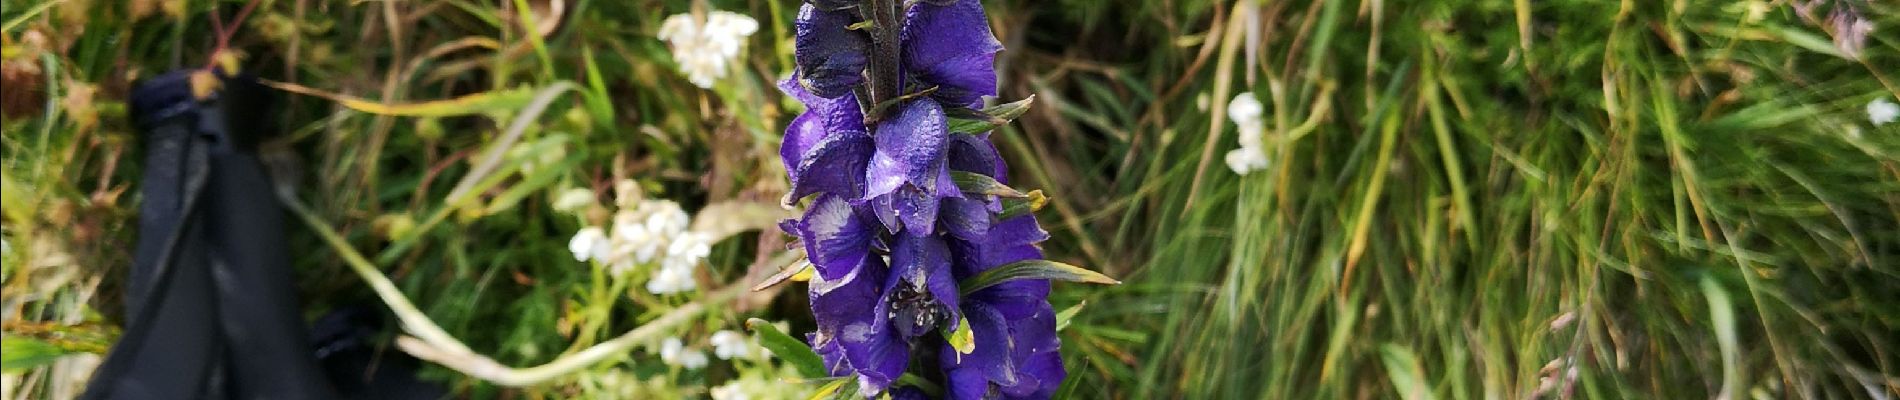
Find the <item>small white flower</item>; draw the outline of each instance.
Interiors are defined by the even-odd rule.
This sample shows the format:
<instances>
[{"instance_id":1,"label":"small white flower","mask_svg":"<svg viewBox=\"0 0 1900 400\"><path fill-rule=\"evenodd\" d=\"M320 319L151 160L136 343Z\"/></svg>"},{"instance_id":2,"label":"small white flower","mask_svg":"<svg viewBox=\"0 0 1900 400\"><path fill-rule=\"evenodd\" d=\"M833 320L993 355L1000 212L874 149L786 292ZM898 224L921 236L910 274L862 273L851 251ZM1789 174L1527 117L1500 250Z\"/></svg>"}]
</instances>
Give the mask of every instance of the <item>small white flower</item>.
<instances>
[{"instance_id":1,"label":"small white flower","mask_svg":"<svg viewBox=\"0 0 1900 400\"><path fill-rule=\"evenodd\" d=\"M1239 174L1245 175L1252 171L1266 168L1270 164L1264 152L1259 147L1243 147L1243 148L1232 150L1226 156L1225 160L1230 169Z\"/></svg>"},{"instance_id":2,"label":"small white flower","mask_svg":"<svg viewBox=\"0 0 1900 400\"><path fill-rule=\"evenodd\" d=\"M679 337L669 337L661 341L660 348L660 353L662 360L671 363L678 358L679 354L684 350L684 342Z\"/></svg>"},{"instance_id":3,"label":"small white flower","mask_svg":"<svg viewBox=\"0 0 1900 400\"><path fill-rule=\"evenodd\" d=\"M709 340L713 347L715 356L722 359L744 358L749 357L752 344L747 336L731 330L721 330L713 334Z\"/></svg>"},{"instance_id":4,"label":"small white flower","mask_svg":"<svg viewBox=\"0 0 1900 400\"><path fill-rule=\"evenodd\" d=\"M656 36L671 45L674 58L691 82L703 88L711 88L716 80L726 75L728 62L738 56L746 38L760 28L755 20L744 15L723 11L708 12L703 25L690 14L679 14L668 17L663 23Z\"/></svg>"},{"instance_id":5,"label":"small white flower","mask_svg":"<svg viewBox=\"0 0 1900 400\"><path fill-rule=\"evenodd\" d=\"M697 350L687 350L680 355L680 365L689 370L697 370L705 367L709 363L709 359L704 352Z\"/></svg>"},{"instance_id":6,"label":"small white flower","mask_svg":"<svg viewBox=\"0 0 1900 400\"><path fill-rule=\"evenodd\" d=\"M617 224L614 232L615 246L615 255L626 256L629 261L640 263L644 263L652 261L663 245L662 239L644 225L636 224L629 224L623 225Z\"/></svg>"},{"instance_id":7,"label":"small white flower","mask_svg":"<svg viewBox=\"0 0 1900 400\"><path fill-rule=\"evenodd\" d=\"M591 260L606 260L611 245L604 232L601 228L589 226L579 230L570 241L568 248L577 261L585 262Z\"/></svg>"},{"instance_id":8,"label":"small white flower","mask_svg":"<svg viewBox=\"0 0 1900 400\"><path fill-rule=\"evenodd\" d=\"M685 348L683 341L677 337L668 337L661 342L660 349L660 355L663 362L669 365L680 366L689 369L696 369L703 368L709 361L706 355L698 350Z\"/></svg>"},{"instance_id":9,"label":"small white flower","mask_svg":"<svg viewBox=\"0 0 1900 400\"><path fill-rule=\"evenodd\" d=\"M581 211L594 204L595 198L593 191L585 188L573 188L561 192L557 195L552 203L552 207L557 211L573 213Z\"/></svg>"},{"instance_id":10,"label":"small white flower","mask_svg":"<svg viewBox=\"0 0 1900 400\"><path fill-rule=\"evenodd\" d=\"M647 217L645 222L649 230L667 237L675 236L686 230L690 224L690 217L676 202L662 200L643 202L639 208L640 212L646 213Z\"/></svg>"},{"instance_id":11,"label":"small white flower","mask_svg":"<svg viewBox=\"0 0 1900 400\"><path fill-rule=\"evenodd\" d=\"M1900 118L1900 105L1882 97L1870 102L1866 107L1866 111L1869 121L1876 126L1880 126L1894 121Z\"/></svg>"},{"instance_id":12,"label":"small white flower","mask_svg":"<svg viewBox=\"0 0 1900 400\"><path fill-rule=\"evenodd\" d=\"M668 267L662 267L646 282L645 286L648 291L657 295L664 295L691 291L695 289L696 283L693 278L691 269Z\"/></svg>"},{"instance_id":13,"label":"small white flower","mask_svg":"<svg viewBox=\"0 0 1900 400\"><path fill-rule=\"evenodd\" d=\"M710 245L703 234L695 232L685 232L673 238L667 249L667 255L664 264L669 268L693 269L709 255Z\"/></svg>"},{"instance_id":14,"label":"small white flower","mask_svg":"<svg viewBox=\"0 0 1900 400\"><path fill-rule=\"evenodd\" d=\"M1234 97L1229 103L1227 112L1230 119L1239 125L1248 125L1254 122L1259 122L1265 109L1252 92L1242 92Z\"/></svg>"}]
</instances>

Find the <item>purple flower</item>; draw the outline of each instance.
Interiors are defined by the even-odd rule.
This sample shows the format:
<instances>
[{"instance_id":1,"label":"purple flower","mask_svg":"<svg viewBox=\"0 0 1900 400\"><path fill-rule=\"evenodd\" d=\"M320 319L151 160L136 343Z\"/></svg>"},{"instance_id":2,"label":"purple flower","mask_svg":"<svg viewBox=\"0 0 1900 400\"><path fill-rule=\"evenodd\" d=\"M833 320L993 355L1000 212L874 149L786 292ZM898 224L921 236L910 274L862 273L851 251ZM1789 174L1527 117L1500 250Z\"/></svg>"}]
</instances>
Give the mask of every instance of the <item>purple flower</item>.
<instances>
[{"instance_id":1,"label":"purple flower","mask_svg":"<svg viewBox=\"0 0 1900 400\"><path fill-rule=\"evenodd\" d=\"M936 86L934 97L954 106L971 107L979 105L982 97L996 95L996 80L993 62L995 54L1004 48L990 29L980 2L976 0L950 0L946 1L918 1L903 13L905 21L897 34L901 49L901 72L916 76L915 91ZM801 75L797 81L817 95L829 98L840 96L865 80L863 73L871 62L869 49L875 39L862 30L851 29L851 25L864 20L864 7L851 7L850 1L814 0L802 6L795 24L795 54Z\"/></svg>"},{"instance_id":2,"label":"purple flower","mask_svg":"<svg viewBox=\"0 0 1900 400\"><path fill-rule=\"evenodd\" d=\"M797 236L816 272L809 285L812 311L819 328L806 337L833 376L854 376L863 395L888 393L900 399L925 396L917 387L893 386L908 372L945 380L944 395L954 398L1048 398L1066 375L1059 357L1054 314L1046 300L1050 284L1043 280L1011 280L965 295L958 284L990 268L1042 257L1036 244L1048 237L1032 215L996 221L1003 202L992 195L964 193L954 177L959 173L983 175L1006 183L1005 166L987 135L950 132L950 114L979 107L983 97L996 95L994 56L1001 49L977 0L808 0L796 20L796 74L779 86L808 108L788 126L779 154L793 183L786 204L811 198L802 217L780 224L783 230ZM913 358L935 355L928 371L911 371ZM957 347L947 338L960 333L974 339ZM873 18L902 18L895 24L862 23Z\"/></svg>"},{"instance_id":3,"label":"purple flower","mask_svg":"<svg viewBox=\"0 0 1900 400\"><path fill-rule=\"evenodd\" d=\"M977 340L974 352L961 355L947 345L939 353L940 366L948 377L947 397L957 399L1037 399L1050 397L1066 376L1058 350L1060 343L1055 331L1054 311L1045 299L1050 289L1049 281L1019 280L1007 282L978 291L963 299L961 305ZM965 242L957 252L960 258L956 275L960 278L1013 262L1041 258L1041 253L1035 244L1048 238L1033 216L1025 215L998 223L980 240ZM1010 338L1003 341L982 338Z\"/></svg>"}]
</instances>

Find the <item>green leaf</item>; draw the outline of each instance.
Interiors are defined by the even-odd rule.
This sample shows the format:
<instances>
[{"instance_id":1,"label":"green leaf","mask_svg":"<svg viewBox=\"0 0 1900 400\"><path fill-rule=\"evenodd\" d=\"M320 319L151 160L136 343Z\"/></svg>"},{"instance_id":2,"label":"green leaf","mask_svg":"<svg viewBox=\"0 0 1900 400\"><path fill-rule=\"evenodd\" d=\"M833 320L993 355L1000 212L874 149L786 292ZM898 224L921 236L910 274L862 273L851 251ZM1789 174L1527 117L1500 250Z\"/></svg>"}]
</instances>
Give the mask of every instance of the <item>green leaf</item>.
<instances>
[{"instance_id":1,"label":"green leaf","mask_svg":"<svg viewBox=\"0 0 1900 400\"><path fill-rule=\"evenodd\" d=\"M1121 282L1102 274L1079 267L1054 261L1037 259L1020 261L990 269L960 282L960 292L965 295L1008 281L1022 279L1043 279L1064 281L1115 285Z\"/></svg>"},{"instance_id":2,"label":"green leaf","mask_svg":"<svg viewBox=\"0 0 1900 400\"><path fill-rule=\"evenodd\" d=\"M66 355L76 353L46 342L32 338L16 336L7 336L0 340L0 371L13 372L28 369L48 364Z\"/></svg>"},{"instance_id":3,"label":"green leaf","mask_svg":"<svg viewBox=\"0 0 1900 400\"><path fill-rule=\"evenodd\" d=\"M1056 330L1061 331L1066 328L1077 314L1088 304L1084 301L1060 311L1056 315Z\"/></svg>"},{"instance_id":4,"label":"green leaf","mask_svg":"<svg viewBox=\"0 0 1900 400\"><path fill-rule=\"evenodd\" d=\"M262 81L265 85L289 92L317 97L332 101L347 108L366 113L380 115L416 117L441 117L477 114L495 111L519 109L528 104L535 96L535 91L525 88L503 89L448 99L407 103L387 103L334 93L284 82Z\"/></svg>"},{"instance_id":5,"label":"green leaf","mask_svg":"<svg viewBox=\"0 0 1900 400\"><path fill-rule=\"evenodd\" d=\"M1435 397L1426 381L1416 358L1411 351L1404 347L1392 344L1381 345L1381 355L1390 380L1402 399L1409 400L1431 400Z\"/></svg>"},{"instance_id":6,"label":"green leaf","mask_svg":"<svg viewBox=\"0 0 1900 400\"><path fill-rule=\"evenodd\" d=\"M834 399L838 400L855 398L858 392L858 386L850 384L856 381L853 379L837 379L829 382L821 387L806 398L809 400L825 400Z\"/></svg>"},{"instance_id":7,"label":"green leaf","mask_svg":"<svg viewBox=\"0 0 1900 400\"><path fill-rule=\"evenodd\" d=\"M954 331L944 331L943 333L947 341L957 352L958 360L964 354L971 354L974 350L974 337L973 330L969 321L965 318L960 318L958 325L958 329Z\"/></svg>"},{"instance_id":8,"label":"green leaf","mask_svg":"<svg viewBox=\"0 0 1900 400\"><path fill-rule=\"evenodd\" d=\"M1733 306L1728 293L1713 276L1704 275L1699 283L1709 307L1711 321L1722 360L1723 383L1721 390L1726 396L1739 396L1741 388L1741 370L1738 361L1740 356L1739 343Z\"/></svg>"},{"instance_id":9,"label":"green leaf","mask_svg":"<svg viewBox=\"0 0 1900 400\"><path fill-rule=\"evenodd\" d=\"M1024 114L1035 99L1033 95L1022 100L988 107L981 110L953 109L947 110L951 119L948 131L972 134L986 132L1007 124Z\"/></svg>"},{"instance_id":10,"label":"green leaf","mask_svg":"<svg viewBox=\"0 0 1900 400\"><path fill-rule=\"evenodd\" d=\"M954 183L965 193L992 195L1010 198L1026 198L1028 195L1006 185L987 175L962 171L952 171L951 173Z\"/></svg>"},{"instance_id":11,"label":"green leaf","mask_svg":"<svg viewBox=\"0 0 1900 400\"><path fill-rule=\"evenodd\" d=\"M997 215L997 220L1005 220L1019 216L1029 214L1040 210L1047 202L1047 198L1041 190L1032 190L1020 198L1013 198L1007 197L1003 198L1003 211Z\"/></svg>"},{"instance_id":12,"label":"green leaf","mask_svg":"<svg viewBox=\"0 0 1900 400\"><path fill-rule=\"evenodd\" d=\"M758 333L761 346L771 350L775 356L789 363L799 371L801 375L808 377L822 377L828 375L825 370L822 358L803 342L780 331L770 323L764 320L756 318L750 318L746 324L748 329Z\"/></svg>"}]
</instances>

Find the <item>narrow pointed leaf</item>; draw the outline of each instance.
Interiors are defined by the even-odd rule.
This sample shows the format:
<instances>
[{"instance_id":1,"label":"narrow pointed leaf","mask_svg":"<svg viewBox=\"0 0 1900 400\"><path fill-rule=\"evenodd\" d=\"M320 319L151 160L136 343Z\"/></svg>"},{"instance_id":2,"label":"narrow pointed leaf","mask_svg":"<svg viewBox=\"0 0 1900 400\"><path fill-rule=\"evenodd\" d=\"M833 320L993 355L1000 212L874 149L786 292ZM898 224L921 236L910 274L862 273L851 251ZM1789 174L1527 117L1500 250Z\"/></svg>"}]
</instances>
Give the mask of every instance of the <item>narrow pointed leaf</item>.
<instances>
[{"instance_id":1,"label":"narrow pointed leaf","mask_svg":"<svg viewBox=\"0 0 1900 400\"><path fill-rule=\"evenodd\" d=\"M761 291L770 288L793 278L799 275L809 275L812 265L808 258L802 258L789 266L781 270L750 288L751 291Z\"/></svg>"},{"instance_id":2,"label":"narrow pointed leaf","mask_svg":"<svg viewBox=\"0 0 1900 400\"><path fill-rule=\"evenodd\" d=\"M1084 301L1061 311L1056 314L1056 330L1061 331L1067 327L1078 313L1088 304Z\"/></svg>"},{"instance_id":3,"label":"narrow pointed leaf","mask_svg":"<svg viewBox=\"0 0 1900 400\"><path fill-rule=\"evenodd\" d=\"M1011 198L1025 198L1029 196L988 176L976 173L961 171L951 171L952 179L961 190L966 193L989 195Z\"/></svg>"},{"instance_id":4,"label":"narrow pointed leaf","mask_svg":"<svg viewBox=\"0 0 1900 400\"><path fill-rule=\"evenodd\" d=\"M761 319L753 318L747 320L746 327L759 335L760 345L772 351L774 355L790 364L799 371L801 375L809 377L819 377L828 375L823 364L823 359L806 344L780 331L770 323Z\"/></svg>"},{"instance_id":5,"label":"narrow pointed leaf","mask_svg":"<svg viewBox=\"0 0 1900 400\"><path fill-rule=\"evenodd\" d=\"M1035 212L1041 209L1047 202L1047 198L1041 190L1032 190L1026 194L1023 198L1003 198L1003 211L997 215L997 220L1001 221Z\"/></svg>"},{"instance_id":6,"label":"narrow pointed leaf","mask_svg":"<svg viewBox=\"0 0 1900 400\"><path fill-rule=\"evenodd\" d=\"M1007 124L1027 112L1035 98L1033 95L1022 100L997 105L978 110L955 108L945 110L951 119L949 125L949 130L954 133L977 133L986 132Z\"/></svg>"},{"instance_id":7,"label":"narrow pointed leaf","mask_svg":"<svg viewBox=\"0 0 1900 400\"><path fill-rule=\"evenodd\" d=\"M812 400L845 399L851 398L855 395L857 390L855 385L850 385L855 380L849 379L838 379L830 382L822 386L811 394L807 399Z\"/></svg>"},{"instance_id":8,"label":"narrow pointed leaf","mask_svg":"<svg viewBox=\"0 0 1900 400\"><path fill-rule=\"evenodd\" d=\"M1115 285L1121 282L1102 274L1076 266L1053 261L1036 259L1016 262L990 269L960 282L960 291L967 295L998 284L1019 279L1040 279Z\"/></svg>"}]
</instances>

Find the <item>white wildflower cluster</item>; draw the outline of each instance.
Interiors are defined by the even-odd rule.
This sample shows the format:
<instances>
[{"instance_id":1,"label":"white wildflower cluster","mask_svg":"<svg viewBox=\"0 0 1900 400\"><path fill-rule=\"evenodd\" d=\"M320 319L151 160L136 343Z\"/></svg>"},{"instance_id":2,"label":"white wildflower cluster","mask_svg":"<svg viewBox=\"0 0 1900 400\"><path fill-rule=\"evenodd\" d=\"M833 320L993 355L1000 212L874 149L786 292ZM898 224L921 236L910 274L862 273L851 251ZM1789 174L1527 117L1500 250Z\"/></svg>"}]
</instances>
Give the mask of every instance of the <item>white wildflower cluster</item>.
<instances>
[{"instance_id":1,"label":"white wildflower cluster","mask_svg":"<svg viewBox=\"0 0 1900 400\"><path fill-rule=\"evenodd\" d=\"M725 11L712 11L707 13L703 22L690 13L676 14L666 19L657 33L658 38L669 43L675 60L691 82L702 88L711 88L716 80L726 75L728 63L734 63L746 38L758 30L758 23L753 19L744 15Z\"/></svg>"},{"instance_id":2,"label":"white wildflower cluster","mask_svg":"<svg viewBox=\"0 0 1900 400\"><path fill-rule=\"evenodd\" d=\"M1866 107L1866 112L1871 123L1876 126L1881 126L1893 122L1897 119L1900 119L1900 105L1893 102L1884 97L1871 101Z\"/></svg>"},{"instance_id":3,"label":"white wildflower cluster","mask_svg":"<svg viewBox=\"0 0 1900 400\"><path fill-rule=\"evenodd\" d=\"M692 370L702 369L709 363L709 359L702 350L686 348L683 341L677 337L670 337L663 340L660 346L660 354L662 361L668 365L681 367Z\"/></svg>"},{"instance_id":4,"label":"white wildflower cluster","mask_svg":"<svg viewBox=\"0 0 1900 400\"><path fill-rule=\"evenodd\" d=\"M1227 165L1236 173L1244 175L1255 170L1265 169L1270 163L1262 143L1264 131L1264 108L1252 92L1243 92L1231 100L1227 107L1227 116L1237 125L1240 148L1230 151L1225 158Z\"/></svg>"},{"instance_id":5,"label":"white wildflower cluster","mask_svg":"<svg viewBox=\"0 0 1900 400\"><path fill-rule=\"evenodd\" d=\"M649 292L660 295L688 292L697 288L693 273L709 253L711 242L707 235L689 230L691 218L677 203L666 200L641 200L631 181L624 181L616 187L619 209L613 216L610 230L591 226L580 229L570 241L569 249L578 261L593 261L607 266L615 276L625 274L640 265L658 264L660 268L650 277L645 286Z\"/></svg>"}]
</instances>

